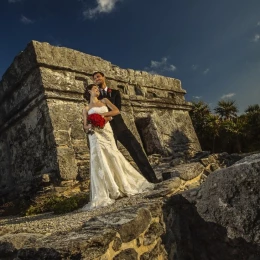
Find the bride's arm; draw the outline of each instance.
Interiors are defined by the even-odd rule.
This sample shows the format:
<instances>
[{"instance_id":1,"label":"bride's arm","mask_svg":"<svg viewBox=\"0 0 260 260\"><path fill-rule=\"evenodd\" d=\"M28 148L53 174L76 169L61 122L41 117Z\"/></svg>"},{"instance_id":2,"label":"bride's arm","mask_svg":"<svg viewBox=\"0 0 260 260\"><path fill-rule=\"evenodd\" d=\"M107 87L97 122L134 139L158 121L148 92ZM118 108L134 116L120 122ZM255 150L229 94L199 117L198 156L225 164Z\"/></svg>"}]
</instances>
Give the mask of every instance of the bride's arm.
<instances>
[{"instance_id":1,"label":"bride's arm","mask_svg":"<svg viewBox=\"0 0 260 260\"><path fill-rule=\"evenodd\" d=\"M102 98L102 102L106 104L110 109L110 111L109 112L101 113L100 115L107 117L110 117L115 116L119 114L120 114L120 113L119 109L106 98L104 98L103 100Z\"/></svg>"},{"instance_id":2,"label":"bride's arm","mask_svg":"<svg viewBox=\"0 0 260 260\"><path fill-rule=\"evenodd\" d=\"M90 129L92 125L87 123L87 114L89 109L88 105L87 107L83 108L82 112L83 120L83 125L84 131L88 131L89 129L89 127Z\"/></svg>"}]
</instances>

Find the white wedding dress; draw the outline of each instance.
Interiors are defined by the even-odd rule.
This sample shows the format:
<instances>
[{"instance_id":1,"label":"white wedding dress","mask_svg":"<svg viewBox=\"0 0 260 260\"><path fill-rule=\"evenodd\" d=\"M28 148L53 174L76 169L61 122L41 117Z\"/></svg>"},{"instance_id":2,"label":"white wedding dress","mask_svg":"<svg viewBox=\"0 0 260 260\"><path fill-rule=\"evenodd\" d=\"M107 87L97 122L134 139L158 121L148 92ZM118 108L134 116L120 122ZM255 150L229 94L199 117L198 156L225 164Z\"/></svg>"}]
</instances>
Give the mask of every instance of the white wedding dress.
<instances>
[{"instance_id":1,"label":"white wedding dress","mask_svg":"<svg viewBox=\"0 0 260 260\"><path fill-rule=\"evenodd\" d=\"M108 121L103 129L95 129L94 134L88 135L90 146L90 202L83 207L82 210L87 210L95 208L102 207L112 204L118 197L129 196L143 192L154 188L154 184L148 182L125 158L118 149L115 142L112 129ZM88 114L99 113L103 113L109 111L105 105L101 107L92 107L88 112Z\"/></svg>"}]
</instances>

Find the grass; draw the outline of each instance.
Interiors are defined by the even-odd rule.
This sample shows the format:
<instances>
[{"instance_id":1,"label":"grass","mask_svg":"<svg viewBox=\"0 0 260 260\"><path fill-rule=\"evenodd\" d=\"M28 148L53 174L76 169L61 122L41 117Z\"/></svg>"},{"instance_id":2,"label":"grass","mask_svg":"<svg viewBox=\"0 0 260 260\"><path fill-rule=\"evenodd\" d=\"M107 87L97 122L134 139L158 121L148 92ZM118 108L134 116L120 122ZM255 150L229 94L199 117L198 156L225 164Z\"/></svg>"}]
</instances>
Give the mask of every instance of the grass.
<instances>
[{"instance_id":1,"label":"grass","mask_svg":"<svg viewBox=\"0 0 260 260\"><path fill-rule=\"evenodd\" d=\"M89 195L84 193L80 193L70 197L66 197L62 196L63 197L53 196L51 197L46 199L41 203L30 205L28 209L26 210L25 215L28 216L42 213L47 212L54 212L54 214L62 214L70 212L82 207L89 201Z\"/></svg>"}]
</instances>

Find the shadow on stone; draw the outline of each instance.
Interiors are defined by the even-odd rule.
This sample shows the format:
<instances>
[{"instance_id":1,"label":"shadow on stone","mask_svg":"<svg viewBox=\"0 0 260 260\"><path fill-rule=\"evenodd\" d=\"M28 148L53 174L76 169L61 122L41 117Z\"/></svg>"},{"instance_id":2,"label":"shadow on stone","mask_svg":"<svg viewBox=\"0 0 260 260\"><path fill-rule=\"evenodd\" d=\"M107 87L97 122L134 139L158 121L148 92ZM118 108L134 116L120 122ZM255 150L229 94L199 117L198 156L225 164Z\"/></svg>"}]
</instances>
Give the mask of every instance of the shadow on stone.
<instances>
[{"instance_id":1,"label":"shadow on stone","mask_svg":"<svg viewBox=\"0 0 260 260\"><path fill-rule=\"evenodd\" d=\"M230 239L227 235L227 229L215 223L205 221L198 213L194 204L191 203L181 195L177 195L170 198L166 203L163 210L166 227L166 233L163 237L163 243L168 253L169 259L180 260L235 260L233 259L242 260L260 260L260 247L251 243L246 242L243 238L235 239Z\"/></svg>"}]
</instances>

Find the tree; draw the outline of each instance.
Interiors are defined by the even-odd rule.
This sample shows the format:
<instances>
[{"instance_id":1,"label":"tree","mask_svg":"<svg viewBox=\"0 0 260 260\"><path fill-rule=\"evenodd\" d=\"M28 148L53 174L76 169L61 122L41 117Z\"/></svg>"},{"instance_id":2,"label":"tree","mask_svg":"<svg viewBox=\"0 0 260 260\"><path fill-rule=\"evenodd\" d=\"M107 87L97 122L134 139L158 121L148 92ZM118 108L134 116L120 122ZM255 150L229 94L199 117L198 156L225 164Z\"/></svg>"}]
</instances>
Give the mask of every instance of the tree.
<instances>
[{"instance_id":1,"label":"tree","mask_svg":"<svg viewBox=\"0 0 260 260\"><path fill-rule=\"evenodd\" d=\"M246 114L245 115L247 123L246 126L246 139L248 146L248 150L251 151L259 150L260 148L260 106L257 104L253 105L249 105L247 109L245 110Z\"/></svg>"},{"instance_id":2,"label":"tree","mask_svg":"<svg viewBox=\"0 0 260 260\"><path fill-rule=\"evenodd\" d=\"M202 101L197 101L199 102L192 102L192 111L191 109L190 114L195 130L200 131L205 127L206 121L206 116L210 114L210 109L207 103L206 103Z\"/></svg>"},{"instance_id":3,"label":"tree","mask_svg":"<svg viewBox=\"0 0 260 260\"><path fill-rule=\"evenodd\" d=\"M202 101L197 101L199 102L192 102L192 110L190 111L190 115L194 128L199 140L202 147L202 149L208 150L209 148L210 150L210 146L208 146L209 140L207 133L206 127L207 123L207 117L210 113L210 109L207 103L206 103Z\"/></svg>"},{"instance_id":4,"label":"tree","mask_svg":"<svg viewBox=\"0 0 260 260\"><path fill-rule=\"evenodd\" d=\"M214 110L217 114L212 114L208 105L208 104L202 101L192 102L192 109L190 114L194 127L203 150L210 150L213 152L220 152L225 151L230 153L235 152L248 152L260 150L260 105L258 104L248 106L244 114L237 116L238 110L234 100L220 100Z\"/></svg>"},{"instance_id":5,"label":"tree","mask_svg":"<svg viewBox=\"0 0 260 260\"><path fill-rule=\"evenodd\" d=\"M241 143L240 138L241 136L245 135L245 129L246 121L243 115L234 120L227 120L223 122L223 125L225 130L227 134L229 139L232 140L231 144L231 148L233 143L234 147L233 148L234 152L238 152L240 153L242 149L241 147Z\"/></svg>"},{"instance_id":6,"label":"tree","mask_svg":"<svg viewBox=\"0 0 260 260\"><path fill-rule=\"evenodd\" d=\"M214 154L215 150L215 145L216 137L218 137L220 133L221 123L220 117L218 115L210 114L208 114L206 120L207 123L206 128L207 134L210 136L208 137L212 137L212 151Z\"/></svg>"},{"instance_id":7,"label":"tree","mask_svg":"<svg viewBox=\"0 0 260 260\"><path fill-rule=\"evenodd\" d=\"M234 100L220 100L218 103L217 107L213 110L222 118L220 119L229 120L230 120L236 117L237 117L238 108L237 107Z\"/></svg>"},{"instance_id":8,"label":"tree","mask_svg":"<svg viewBox=\"0 0 260 260\"><path fill-rule=\"evenodd\" d=\"M260 106L257 104L253 104L255 105L249 105L247 109L244 111L248 114L253 113L260 113Z\"/></svg>"}]
</instances>

